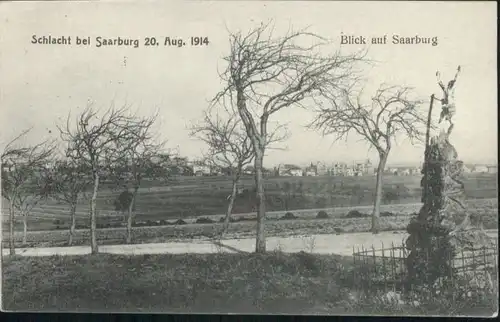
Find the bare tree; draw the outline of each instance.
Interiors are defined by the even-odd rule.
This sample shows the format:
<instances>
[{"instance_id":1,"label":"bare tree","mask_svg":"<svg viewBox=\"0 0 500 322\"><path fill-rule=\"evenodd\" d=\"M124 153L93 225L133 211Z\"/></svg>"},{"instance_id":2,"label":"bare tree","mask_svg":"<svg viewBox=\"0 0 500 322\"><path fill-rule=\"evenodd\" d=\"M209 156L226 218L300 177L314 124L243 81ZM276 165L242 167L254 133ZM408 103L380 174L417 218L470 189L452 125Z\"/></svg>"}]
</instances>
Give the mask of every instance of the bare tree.
<instances>
[{"instance_id":1,"label":"bare tree","mask_svg":"<svg viewBox=\"0 0 500 322\"><path fill-rule=\"evenodd\" d=\"M336 141L346 139L352 133L358 135L372 147L377 150L379 157L376 180L376 193L372 217L372 233L379 233L380 208L382 196L382 189L383 173L393 142L399 135L403 135L413 143L424 140L424 131L426 120L418 108L424 101L410 98L411 88L405 87L382 85L373 96L370 104L362 104L361 93L356 94L352 91L344 91L340 100L338 96L329 100L330 106L326 108L318 106L316 117L310 126L322 131L322 135L335 135Z\"/></svg>"},{"instance_id":2,"label":"bare tree","mask_svg":"<svg viewBox=\"0 0 500 322\"><path fill-rule=\"evenodd\" d=\"M342 55L337 52L325 57L317 52L329 43L318 35L305 31L290 31L281 37L273 37L273 26L269 24L262 24L245 35L240 32L230 34L230 53L225 58L228 67L219 75L226 86L214 97L214 103L228 98L236 102L235 107L242 121L255 153L254 163L257 198L257 227L256 252L265 252L266 246L264 225L265 221L265 198L263 180L263 161L268 140L268 123L271 116L281 110L294 106L301 106L308 101L312 101L327 90L331 92L340 88L349 87L354 78L355 71L353 69L355 63L362 60L361 55ZM299 45L301 41L312 45ZM324 50L330 52L330 48Z\"/></svg>"},{"instance_id":3,"label":"bare tree","mask_svg":"<svg viewBox=\"0 0 500 322\"><path fill-rule=\"evenodd\" d=\"M97 198L100 180L106 170L108 172L112 164L116 163L119 158L125 154L128 148L126 144L130 144L136 136L134 132L129 130L128 124L135 121L134 117L127 115L128 108L126 106L116 109L113 105L100 117L97 112L90 104L81 114L77 116L74 129L70 124L70 116L68 116L67 124L65 128L59 127L62 139L67 143L66 156L90 170L93 183L93 188L90 206L90 220L91 250L93 255L98 252L98 247L96 237L96 216Z\"/></svg>"},{"instance_id":4,"label":"bare tree","mask_svg":"<svg viewBox=\"0 0 500 322\"><path fill-rule=\"evenodd\" d=\"M36 145L28 146L23 146L20 141L31 129L24 131L7 144L1 156L2 172L2 196L9 201L9 247L11 256L15 254L14 235L15 214L16 210L21 212L23 219L23 243L27 242L27 223L28 215L36 204L43 198L47 196L46 182L43 173L55 148L52 142L45 141Z\"/></svg>"},{"instance_id":5,"label":"bare tree","mask_svg":"<svg viewBox=\"0 0 500 322\"><path fill-rule=\"evenodd\" d=\"M191 135L201 140L207 144L209 148L207 158L215 167L228 169L232 180L232 188L221 235L225 234L228 228L233 207L237 194L237 189L242 173L243 167L251 163L254 156L253 149L250 141L241 122L235 114L231 113L225 119L219 115L213 115L208 112L204 116L203 123L191 127Z\"/></svg>"},{"instance_id":6,"label":"bare tree","mask_svg":"<svg viewBox=\"0 0 500 322\"><path fill-rule=\"evenodd\" d=\"M52 170L51 168L51 178L50 193L52 198L66 203L70 205L70 224L68 245L71 246L74 238L76 226L76 208L79 200L88 198L86 192L92 181L89 176L89 170L85 168L85 165L76 163L74 159L58 160Z\"/></svg>"},{"instance_id":7,"label":"bare tree","mask_svg":"<svg viewBox=\"0 0 500 322\"><path fill-rule=\"evenodd\" d=\"M111 154L119 156L114 163L118 166L113 169L126 169L125 180L132 184L132 190L127 207L127 231L126 242L131 244L132 238L131 230L132 232L133 215L138 192L142 181L146 175L152 180L163 176L155 171L146 171L150 168L151 162L151 158L158 155L165 145L164 141L155 140L154 134L152 128L157 119L157 113L152 116L147 118L142 118L135 116L129 118L127 122L120 124L125 128L127 135L121 139L114 141L115 145L113 150L122 152ZM119 172L115 176L122 177ZM166 153L161 155L166 158Z\"/></svg>"}]
</instances>

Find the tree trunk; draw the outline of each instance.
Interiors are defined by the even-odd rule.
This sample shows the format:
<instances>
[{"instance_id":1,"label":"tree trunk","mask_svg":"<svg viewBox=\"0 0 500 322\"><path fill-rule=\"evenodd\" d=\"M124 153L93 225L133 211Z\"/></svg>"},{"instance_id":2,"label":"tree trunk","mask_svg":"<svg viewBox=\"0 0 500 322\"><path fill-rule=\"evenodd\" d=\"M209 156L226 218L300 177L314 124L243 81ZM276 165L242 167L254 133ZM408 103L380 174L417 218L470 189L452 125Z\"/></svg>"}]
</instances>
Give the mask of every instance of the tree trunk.
<instances>
[{"instance_id":1,"label":"tree trunk","mask_svg":"<svg viewBox=\"0 0 500 322\"><path fill-rule=\"evenodd\" d=\"M97 254L98 252L98 247L96 237L96 206L97 196L99 184L99 177L98 173L94 169L94 175L93 173L94 181L94 185L93 194L91 200L90 224L91 249L91 253L93 254Z\"/></svg>"},{"instance_id":2,"label":"tree trunk","mask_svg":"<svg viewBox=\"0 0 500 322\"><path fill-rule=\"evenodd\" d=\"M240 177L240 173L238 172L233 179L232 190L227 210L224 222L222 233L221 235L223 235L227 232L229 225L233 207L236 196L237 190L237 185L239 182Z\"/></svg>"},{"instance_id":3,"label":"tree trunk","mask_svg":"<svg viewBox=\"0 0 500 322\"><path fill-rule=\"evenodd\" d=\"M255 158L255 177L257 200L257 223L256 246L256 253L264 253L266 250L265 223L265 201L264 186L262 169L263 165L263 160L264 154L262 149L255 149L256 153Z\"/></svg>"},{"instance_id":4,"label":"tree trunk","mask_svg":"<svg viewBox=\"0 0 500 322\"><path fill-rule=\"evenodd\" d=\"M133 217L133 213L136 197L139 188L137 185L135 188L134 186L134 190L128 209L127 228L127 235L126 240L127 244L130 244L132 240L131 234L132 228Z\"/></svg>"},{"instance_id":5,"label":"tree trunk","mask_svg":"<svg viewBox=\"0 0 500 322\"><path fill-rule=\"evenodd\" d=\"M25 245L27 244L27 217L28 219L27 213L22 213L23 221L23 235L22 244Z\"/></svg>"},{"instance_id":6,"label":"tree trunk","mask_svg":"<svg viewBox=\"0 0 500 322\"><path fill-rule=\"evenodd\" d=\"M13 198L15 197L11 197L11 199L9 207L9 220L10 224L9 231L9 243L10 255L15 255L14 233L14 214L15 212Z\"/></svg>"},{"instance_id":7,"label":"tree trunk","mask_svg":"<svg viewBox=\"0 0 500 322\"><path fill-rule=\"evenodd\" d=\"M379 162L377 170L376 181L376 193L372 215L372 224L371 229L372 233L377 234L380 229L380 207L382 199L382 192L383 183L382 185L383 177L383 172L387 161L388 155L388 151L380 154L379 157Z\"/></svg>"},{"instance_id":8,"label":"tree trunk","mask_svg":"<svg viewBox=\"0 0 500 322\"><path fill-rule=\"evenodd\" d=\"M70 212L71 224L70 223L69 238L68 245L70 246L72 245L75 233L76 223L76 215L75 217L76 209L76 201L73 201L71 204Z\"/></svg>"}]
</instances>

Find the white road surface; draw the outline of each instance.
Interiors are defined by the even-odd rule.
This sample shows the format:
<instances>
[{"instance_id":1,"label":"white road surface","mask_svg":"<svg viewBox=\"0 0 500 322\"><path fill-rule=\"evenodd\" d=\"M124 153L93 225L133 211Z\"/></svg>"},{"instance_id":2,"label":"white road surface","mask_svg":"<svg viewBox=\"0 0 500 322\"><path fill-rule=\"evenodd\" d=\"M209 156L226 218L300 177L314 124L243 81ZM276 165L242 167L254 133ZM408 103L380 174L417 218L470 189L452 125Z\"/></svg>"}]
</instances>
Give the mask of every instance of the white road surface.
<instances>
[{"instance_id":1,"label":"white road surface","mask_svg":"<svg viewBox=\"0 0 500 322\"><path fill-rule=\"evenodd\" d=\"M400 246L407 237L407 232L383 232L376 235L369 233L356 233L336 235L317 235L282 237L267 237L267 250L277 249L289 253L301 251L324 254L352 255L354 249L371 248L379 249L383 247ZM105 245L99 246L99 253L133 255L173 253L177 254L184 253L253 252L255 247L255 238L242 239L222 240L220 246L208 240L202 241L158 243L122 245ZM70 247L30 248L17 248L15 253L24 256L82 255L90 254L90 246L74 246ZM498 231L487 231L491 237L498 238ZM3 255L9 255L9 250L3 248Z\"/></svg>"}]
</instances>

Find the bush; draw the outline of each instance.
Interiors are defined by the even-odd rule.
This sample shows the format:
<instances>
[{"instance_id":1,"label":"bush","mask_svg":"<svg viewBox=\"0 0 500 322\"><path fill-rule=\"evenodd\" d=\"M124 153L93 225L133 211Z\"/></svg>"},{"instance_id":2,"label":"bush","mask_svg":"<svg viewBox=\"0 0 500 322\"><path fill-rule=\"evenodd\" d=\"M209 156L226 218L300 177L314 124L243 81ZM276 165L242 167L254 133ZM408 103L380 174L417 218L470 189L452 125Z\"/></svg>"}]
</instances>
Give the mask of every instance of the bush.
<instances>
[{"instance_id":1,"label":"bush","mask_svg":"<svg viewBox=\"0 0 500 322\"><path fill-rule=\"evenodd\" d=\"M339 234L345 232L345 230L343 228L339 227L335 227L333 228L336 234Z\"/></svg>"},{"instance_id":2,"label":"bush","mask_svg":"<svg viewBox=\"0 0 500 322\"><path fill-rule=\"evenodd\" d=\"M132 200L133 194L127 190L126 190L121 193L120 194L114 202L114 205L115 211L127 211ZM135 206L134 205L133 210L135 210Z\"/></svg>"},{"instance_id":3,"label":"bush","mask_svg":"<svg viewBox=\"0 0 500 322\"><path fill-rule=\"evenodd\" d=\"M184 220L180 219L176 220L178 221L173 222L174 225L183 225L187 224Z\"/></svg>"},{"instance_id":4,"label":"bush","mask_svg":"<svg viewBox=\"0 0 500 322\"><path fill-rule=\"evenodd\" d=\"M240 221L232 217L230 217L229 220L230 223L235 223L233 222ZM220 223L224 223L225 219L225 217L221 217L219 220ZM243 216L242 218L244 218Z\"/></svg>"},{"instance_id":5,"label":"bush","mask_svg":"<svg viewBox=\"0 0 500 322\"><path fill-rule=\"evenodd\" d=\"M316 217L318 219L325 219L329 218L329 215L324 211L319 211Z\"/></svg>"},{"instance_id":6,"label":"bush","mask_svg":"<svg viewBox=\"0 0 500 322\"><path fill-rule=\"evenodd\" d=\"M385 217L396 216L396 214L390 212L384 211L386 212L381 212L380 215L381 217Z\"/></svg>"},{"instance_id":7,"label":"bush","mask_svg":"<svg viewBox=\"0 0 500 322\"><path fill-rule=\"evenodd\" d=\"M288 212L282 217L280 218L283 220L289 220L296 219L299 217L296 217L293 213L289 212Z\"/></svg>"},{"instance_id":8,"label":"bush","mask_svg":"<svg viewBox=\"0 0 500 322\"><path fill-rule=\"evenodd\" d=\"M196 221L197 224L211 224L215 222L214 220L210 219L211 218L199 217L201 218L197 218Z\"/></svg>"},{"instance_id":9,"label":"bush","mask_svg":"<svg viewBox=\"0 0 500 322\"><path fill-rule=\"evenodd\" d=\"M368 217L368 214L362 213L360 211L356 210L351 210L343 217L346 218L363 218Z\"/></svg>"},{"instance_id":10,"label":"bush","mask_svg":"<svg viewBox=\"0 0 500 322\"><path fill-rule=\"evenodd\" d=\"M242 217L233 218L235 219L231 218L232 223L233 222L250 221L255 221L256 219L248 217L240 216Z\"/></svg>"}]
</instances>

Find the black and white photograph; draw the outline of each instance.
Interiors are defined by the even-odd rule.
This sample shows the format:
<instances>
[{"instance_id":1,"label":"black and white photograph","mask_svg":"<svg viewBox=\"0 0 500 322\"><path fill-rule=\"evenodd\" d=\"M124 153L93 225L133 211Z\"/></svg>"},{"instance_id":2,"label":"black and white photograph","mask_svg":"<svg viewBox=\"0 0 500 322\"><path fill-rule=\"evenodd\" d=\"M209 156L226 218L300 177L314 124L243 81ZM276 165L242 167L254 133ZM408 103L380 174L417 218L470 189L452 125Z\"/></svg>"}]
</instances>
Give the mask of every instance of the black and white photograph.
<instances>
[{"instance_id":1,"label":"black and white photograph","mask_svg":"<svg viewBox=\"0 0 500 322\"><path fill-rule=\"evenodd\" d=\"M2 312L153 313L365 316L439 316L496 317L498 309L498 193L497 2L475 1L107 1L4 1L0 6L1 293Z\"/></svg>"}]
</instances>

